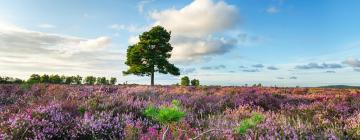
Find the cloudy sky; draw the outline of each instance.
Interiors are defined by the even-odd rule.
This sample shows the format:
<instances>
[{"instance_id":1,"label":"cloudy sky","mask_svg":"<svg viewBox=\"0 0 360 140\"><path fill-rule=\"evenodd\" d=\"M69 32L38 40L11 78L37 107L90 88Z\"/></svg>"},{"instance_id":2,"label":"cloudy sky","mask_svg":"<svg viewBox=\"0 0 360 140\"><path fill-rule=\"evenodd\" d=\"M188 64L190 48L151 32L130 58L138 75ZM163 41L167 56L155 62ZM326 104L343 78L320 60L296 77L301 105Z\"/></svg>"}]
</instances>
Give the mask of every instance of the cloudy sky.
<instances>
[{"instance_id":1,"label":"cloudy sky","mask_svg":"<svg viewBox=\"0 0 360 140\"><path fill-rule=\"evenodd\" d=\"M179 0L175 1L163 0L75 0L0 0L0 75L16 77L26 79L31 73L48 74L111 76L117 77L119 82L149 84L149 77L123 76L121 72L128 68L124 63L127 46L137 42L138 35L156 25L161 25L172 32L171 44L174 48L170 61L180 68L183 76L200 79L202 84L213 85L239 85L259 83L270 86L314 86L339 84L360 85L360 1L354 0L300 0ZM155 82L159 84L172 84L178 82L179 77L157 74Z\"/></svg>"}]
</instances>

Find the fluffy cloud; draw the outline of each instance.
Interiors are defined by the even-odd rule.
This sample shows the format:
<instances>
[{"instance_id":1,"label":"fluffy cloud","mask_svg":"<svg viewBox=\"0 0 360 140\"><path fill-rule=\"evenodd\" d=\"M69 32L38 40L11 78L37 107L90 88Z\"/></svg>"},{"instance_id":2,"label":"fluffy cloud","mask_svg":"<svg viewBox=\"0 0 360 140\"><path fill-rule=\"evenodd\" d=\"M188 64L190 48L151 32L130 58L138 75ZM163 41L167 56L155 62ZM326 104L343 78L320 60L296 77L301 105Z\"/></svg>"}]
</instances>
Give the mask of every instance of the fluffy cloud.
<instances>
[{"instance_id":1,"label":"fluffy cloud","mask_svg":"<svg viewBox=\"0 0 360 140\"><path fill-rule=\"evenodd\" d=\"M82 71L86 72L91 71L93 72L98 70L101 71L114 65L121 58L121 54L118 52L109 52L104 49L111 43L111 39L107 37L101 37L92 39L88 39L77 37L46 33L28 30L11 25L0 25L0 67L2 67L0 72L5 73L14 73L16 70L19 73L36 72L34 73L45 72L54 72L58 71L65 73L72 71L75 72Z\"/></svg>"},{"instance_id":2,"label":"fluffy cloud","mask_svg":"<svg viewBox=\"0 0 360 140\"><path fill-rule=\"evenodd\" d=\"M200 57L206 56L219 55L224 54L228 52L235 47L235 45L237 41L233 39L227 40L223 38L218 39L216 38L196 38L176 37L176 35L172 41L172 43L174 47L172 59L176 61L176 60L181 61L185 60L190 61Z\"/></svg>"},{"instance_id":3,"label":"fluffy cloud","mask_svg":"<svg viewBox=\"0 0 360 140\"><path fill-rule=\"evenodd\" d=\"M228 4L222 1L216 2L216 3L211 0L194 0L192 3L183 8L178 10L176 9L170 9L158 12L156 11L152 12L150 15L152 19L156 20L155 24L164 26L166 28L171 30L174 34L179 35L187 36L198 37L206 36L215 32L219 32L230 29L236 26L237 18L238 16L236 7Z\"/></svg>"},{"instance_id":4,"label":"fluffy cloud","mask_svg":"<svg viewBox=\"0 0 360 140\"><path fill-rule=\"evenodd\" d=\"M257 68L263 68L265 66L262 64L254 64L256 65L252 65L252 67Z\"/></svg>"},{"instance_id":5,"label":"fluffy cloud","mask_svg":"<svg viewBox=\"0 0 360 140\"><path fill-rule=\"evenodd\" d=\"M332 64L322 63L324 64L312 63L308 63L310 64L303 65L299 65L294 68L299 69L332 69L343 68L343 66L339 64L334 63Z\"/></svg>"},{"instance_id":6,"label":"fluffy cloud","mask_svg":"<svg viewBox=\"0 0 360 140\"><path fill-rule=\"evenodd\" d=\"M215 2L211 0L194 0L192 3L180 9L174 9L174 8L161 11L154 11L150 13L150 17L155 21L154 25L161 25L172 32L172 37L171 42L174 48L172 60L178 61L191 61L200 58L216 55L220 55L230 51L236 45L237 41L236 39L220 37L213 37L218 33L227 31L236 27L238 19L238 15L236 7L228 4L222 1Z\"/></svg>"},{"instance_id":7,"label":"fluffy cloud","mask_svg":"<svg viewBox=\"0 0 360 140\"><path fill-rule=\"evenodd\" d=\"M348 59L344 61L343 60L343 64L345 64L355 68L358 67L360 68L360 60L352 58L351 58L349 59Z\"/></svg>"},{"instance_id":8,"label":"fluffy cloud","mask_svg":"<svg viewBox=\"0 0 360 140\"><path fill-rule=\"evenodd\" d=\"M45 50L56 50L60 53L66 53L66 54L83 51L97 51L104 48L111 43L111 39L107 37L101 37L93 39L85 39L77 37L66 36L62 35L52 34L28 30L21 28L13 26L6 27L2 26L4 27L0 27L0 36L1 40L0 41L2 49L8 48L13 49L21 49L30 51L35 48Z\"/></svg>"},{"instance_id":9,"label":"fluffy cloud","mask_svg":"<svg viewBox=\"0 0 360 140\"><path fill-rule=\"evenodd\" d=\"M280 69L274 66L270 66L266 68L269 70L278 70Z\"/></svg>"}]
</instances>

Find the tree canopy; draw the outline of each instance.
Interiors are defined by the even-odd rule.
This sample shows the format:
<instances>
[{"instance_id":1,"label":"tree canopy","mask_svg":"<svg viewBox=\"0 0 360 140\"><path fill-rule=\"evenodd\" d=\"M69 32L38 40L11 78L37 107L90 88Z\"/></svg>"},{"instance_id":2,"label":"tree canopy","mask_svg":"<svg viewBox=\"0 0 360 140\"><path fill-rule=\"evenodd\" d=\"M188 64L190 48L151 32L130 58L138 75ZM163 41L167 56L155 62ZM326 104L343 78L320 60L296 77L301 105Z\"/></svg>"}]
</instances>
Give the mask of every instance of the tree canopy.
<instances>
[{"instance_id":1,"label":"tree canopy","mask_svg":"<svg viewBox=\"0 0 360 140\"><path fill-rule=\"evenodd\" d=\"M167 30L160 26L155 26L149 31L142 33L139 37L140 41L134 45L130 45L127 50L127 59L125 63L130 68L126 71L123 71L123 74L126 75L132 74L140 76L151 76L151 85L154 85L154 73L157 72L165 74L180 75L180 71L175 65L168 62L168 60L171 56L171 52L173 48L169 42L171 37L171 32Z\"/></svg>"}]
</instances>

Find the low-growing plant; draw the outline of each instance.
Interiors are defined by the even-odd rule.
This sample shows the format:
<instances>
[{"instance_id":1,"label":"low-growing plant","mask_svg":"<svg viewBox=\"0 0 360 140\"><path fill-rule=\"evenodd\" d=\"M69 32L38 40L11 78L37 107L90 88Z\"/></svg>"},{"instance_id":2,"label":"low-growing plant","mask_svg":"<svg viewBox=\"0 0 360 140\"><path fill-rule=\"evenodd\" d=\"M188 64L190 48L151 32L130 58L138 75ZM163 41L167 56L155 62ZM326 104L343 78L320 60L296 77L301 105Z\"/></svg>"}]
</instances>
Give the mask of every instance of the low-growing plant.
<instances>
[{"instance_id":1,"label":"low-growing plant","mask_svg":"<svg viewBox=\"0 0 360 140\"><path fill-rule=\"evenodd\" d=\"M21 84L20 87L21 90L26 91L30 90L33 84L34 83L25 82Z\"/></svg>"},{"instance_id":2,"label":"low-growing plant","mask_svg":"<svg viewBox=\"0 0 360 140\"><path fill-rule=\"evenodd\" d=\"M77 109L78 113L81 113L79 114L84 115L86 111L86 108L82 106L81 106Z\"/></svg>"},{"instance_id":3,"label":"low-growing plant","mask_svg":"<svg viewBox=\"0 0 360 140\"><path fill-rule=\"evenodd\" d=\"M260 123L265 119L263 115L256 113L255 113L249 118L245 119L241 121L239 125L235 128L235 132L238 134L244 134L248 131L247 130L255 128L257 125L258 124Z\"/></svg>"},{"instance_id":4,"label":"low-growing plant","mask_svg":"<svg viewBox=\"0 0 360 140\"><path fill-rule=\"evenodd\" d=\"M152 119L153 120L165 125L168 124L175 122L179 122L184 116L185 118L186 113L181 110L179 101L177 100L173 100L171 106L163 106L159 108L157 108L153 106L151 106L145 109L144 114L146 116Z\"/></svg>"},{"instance_id":5,"label":"low-growing plant","mask_svg":"<svg viewBox=\"0 0 360 140\"><path fill-rule=\"evenodd\" d=\"M143 114L147 117L153 120L158 122L166 127L166 131L163 134L163 138L161 139L165 139L167 131L168 131L169 127L170 124L173 123L180 122L181 119L185 117L186 113L180 109L180 102L177 100L173 100L171 106L163 106L159 108L152 106L147 107L144 111Z\"/></svg>"}]
</instances>

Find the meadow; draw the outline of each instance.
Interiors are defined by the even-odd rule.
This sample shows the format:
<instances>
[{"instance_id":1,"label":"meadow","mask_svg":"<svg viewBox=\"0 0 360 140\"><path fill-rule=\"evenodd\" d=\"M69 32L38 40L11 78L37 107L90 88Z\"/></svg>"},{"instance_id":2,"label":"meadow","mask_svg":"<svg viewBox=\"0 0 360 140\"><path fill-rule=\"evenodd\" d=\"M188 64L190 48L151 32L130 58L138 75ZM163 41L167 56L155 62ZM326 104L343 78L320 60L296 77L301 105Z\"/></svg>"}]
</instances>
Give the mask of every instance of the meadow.
<instances>
[{"instance_id":1,"label":"meadow","mask_svg":"<svg viewBox=\"0 0 360 140\"><path fill-rule=\"evenodd\" d=\"M1 84L0 89L0 139L107 139L111 140L118 139L132 140L137 139L143 140L174 139L184 140L189 139L295 139L360 139L360 89L311 88L250 87L227 87L205 86L198 87L168 86L112 85L72 85L50 84L36 84L28 86L17 84Z\"/></svg>"}]
</instances>

